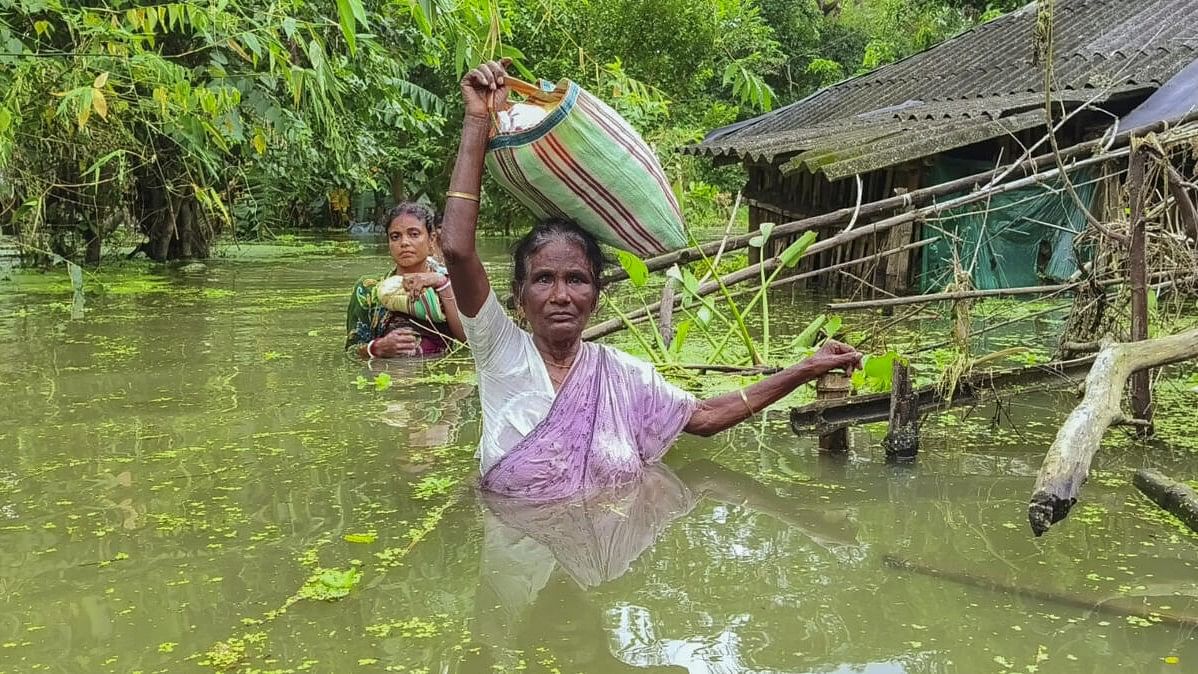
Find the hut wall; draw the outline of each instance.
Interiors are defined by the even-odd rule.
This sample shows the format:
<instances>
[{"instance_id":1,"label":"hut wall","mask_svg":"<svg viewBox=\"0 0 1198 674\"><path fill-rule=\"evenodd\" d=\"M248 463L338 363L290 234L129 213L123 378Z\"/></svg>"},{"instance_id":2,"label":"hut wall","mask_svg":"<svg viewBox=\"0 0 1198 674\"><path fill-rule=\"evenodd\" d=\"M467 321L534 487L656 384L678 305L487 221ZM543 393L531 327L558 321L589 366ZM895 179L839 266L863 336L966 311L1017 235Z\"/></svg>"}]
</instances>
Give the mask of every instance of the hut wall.
<instances>
[{"instance_id":1,"label":"hut wall","mask_svg":"<svg viewBox=\"0 0 1198 674\"><path fill-rule=\"evenodd\" d=\"M805 171L782 175L777 165L753 164L748 167L749 178L744 192L749 211L749 229L754 232L765 222L781 224L856 205L858 200L857 180L851 178L830 182L821 174L812 174ZM877 286L888 292L901 292L910 287L913 271L919 267L914 261L916 252L872 260L811 279L807 284L824 291L842 294L862 290L869 296L877 294ZM808 271L851 260L866 258L872 254L911 242L918 227L904 226L880 234L861 237L848 245L803 258L795 273ZM895 195L897 189L917 189L924 173L922 164L907 164L861 176L861 204ZM796 239L797 235L774 239L766 253L776 255ZM820 239L826 239L844 230L846 223L815 229ZM894 213L887 213L857 220L856 226L861 226Z\"/></svg>"}]
</instances>

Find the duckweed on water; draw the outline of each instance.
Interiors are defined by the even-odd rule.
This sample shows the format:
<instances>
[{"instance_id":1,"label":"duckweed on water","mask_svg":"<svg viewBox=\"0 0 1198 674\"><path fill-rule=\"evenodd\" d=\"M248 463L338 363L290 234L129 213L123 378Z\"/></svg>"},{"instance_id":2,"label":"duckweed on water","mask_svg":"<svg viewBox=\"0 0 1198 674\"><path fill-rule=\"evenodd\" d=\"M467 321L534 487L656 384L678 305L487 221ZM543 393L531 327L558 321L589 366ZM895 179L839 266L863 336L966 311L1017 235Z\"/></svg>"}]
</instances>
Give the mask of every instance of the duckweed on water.
<instances>
[{"instance_id":1,"label":"duckweed on water","mask_svg":"<svg viewBox=\"0 0 1198 674\"><path fill-rule=\"evenodd\" d=\"M2 341L0 439L11 460L0 469L2 608L0 671L205 672L467 671L470 656L496 671L606 671L666 663L654 659L680 645L693 661L744 671L925 670L979 666L983 672L1138 670L1169 656L1191 661L1196 648L1185 632L1144 614L1145 626L1114 615L1101 624L1086 611L883 570L877 556L891 551L966 572L997 571L1020 583L1111 597L1141 597L1156 610L1194 613L1195 539L1129 487L1130 468L1159 462L1179 479L1198 477L1197 455L1111 433L1114 444L1100 452L1082 500L1104 508L1034 540L1022 516L1035 468L1074 397L1022 392L1005 396L1001 416L991 404L929 417L919 463L901 472L882 465L878 427L853 429L853 454L839 459L818 456L813 437L791 433L785 419L786 400L763 418L707 441L685 436L666 458L681 476L690 461L705 458L764 484L761 493L778 511L844 509L859 523L858 544L825 547L734 493L692 487L693 511L664 526L618 579L580 590L557 565L532 606L504 606L497 617L515 616L508 642L488 650L492 527L464 483L475 475L478 414L469 355L387 367L391 387L375 390L376 374L341 354L347 284L387 262L383 255L275 265L215 262L201 275L152 270L170 291L89 296L87 318L67 325L67 306L48 314L45 303L70 296L0 291L0 314L16 336ZM935 318L897 328L869 350L904 352L900 339L942 340ZM772 297L774 344L786 345L783 314L793 314L797 330L822 309L805 299L784 309ZM695 391L729 390L758 378L685 373L676 380ZM1193 401L1180 396L1157 415L1164 434L1185 435L1170 419L1192 417ZM935 374L921 353L917 376ZM1039 640L1051 659L1036 662Z\"/></svg>"}]
</instances>

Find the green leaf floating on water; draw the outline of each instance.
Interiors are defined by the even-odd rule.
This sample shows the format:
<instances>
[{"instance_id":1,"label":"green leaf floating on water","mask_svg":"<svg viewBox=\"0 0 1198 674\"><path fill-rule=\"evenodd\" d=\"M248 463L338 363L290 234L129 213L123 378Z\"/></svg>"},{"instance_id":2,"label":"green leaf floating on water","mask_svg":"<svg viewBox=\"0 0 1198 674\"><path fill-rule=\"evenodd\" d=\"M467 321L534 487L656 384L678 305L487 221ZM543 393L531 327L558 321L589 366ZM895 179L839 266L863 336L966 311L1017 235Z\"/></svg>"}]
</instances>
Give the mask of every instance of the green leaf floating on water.
<instances>
[{"instance_id":1,"label":"green leaf floating on water","mask_svg":"<svg viewBox=\"0 0 1198 674\"><path fill-rule=\"evenodd\" d=\"M375 542L377 539L377 534L374 532L368 532L366 533L355 533L347 534L342 538L346 541L351 543L368 544Z\"/></svg>"},{"instance_id":2,"label":"green leaf floating on water","mask_svg":"<svg viewBox=\"0 0 1198 674\"><path fill-rule=\"evenodd\" d=\"M376 391L382 391L388 389L392 384L392 379L390 375L386 373L380 373L375 377L374 383Z\"/></svg>"},{"instance_id":3,"label":"green leaf floating on water","mask_svg":"<svg viewBox=\"0 0 1198 674\"><path fill-rule=\"evenodd\" d=\"M297 594L300 598L324 601L333 601L347 596L354 587L360 582L362 575L359 570L352 568L344 570L336 568L332 569L320 569L309 578Z\"/></svg>"}]
</instances>

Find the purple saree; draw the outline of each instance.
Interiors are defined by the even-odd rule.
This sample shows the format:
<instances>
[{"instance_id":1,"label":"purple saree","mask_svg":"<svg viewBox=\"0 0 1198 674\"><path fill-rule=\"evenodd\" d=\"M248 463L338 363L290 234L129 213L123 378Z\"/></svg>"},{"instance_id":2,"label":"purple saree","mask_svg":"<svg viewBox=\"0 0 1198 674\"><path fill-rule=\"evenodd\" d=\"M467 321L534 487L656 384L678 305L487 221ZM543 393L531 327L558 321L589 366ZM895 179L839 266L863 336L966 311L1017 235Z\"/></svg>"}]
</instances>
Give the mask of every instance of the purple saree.
<instances>
[{"instance_id":1,"label":"purple saree","mask_svg":"<svg viewBox=\"0 0 1198 674\"><path fill-rule=\"evenodd\" d=\"M658 461L688 423L697 400L666 381L650 367L608 347L584 342L565 382L561 386L546 417L483 475L480 486L483 490L505 496L540 502L552 501L609 489L640 477L646 465Z\"/></svg>"}]
</instances>

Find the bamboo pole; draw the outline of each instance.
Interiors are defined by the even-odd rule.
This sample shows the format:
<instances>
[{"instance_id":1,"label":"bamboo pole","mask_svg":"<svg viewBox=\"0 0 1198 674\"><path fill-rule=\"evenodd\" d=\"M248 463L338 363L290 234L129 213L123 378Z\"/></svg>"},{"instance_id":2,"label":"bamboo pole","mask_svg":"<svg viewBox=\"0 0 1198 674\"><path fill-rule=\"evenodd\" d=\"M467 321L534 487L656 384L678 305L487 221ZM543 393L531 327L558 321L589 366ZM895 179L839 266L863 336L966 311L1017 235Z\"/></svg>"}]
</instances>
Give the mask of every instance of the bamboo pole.
<instances>
[{"instance_id":1,"label":"bamboo pole","mask_svg":"<svg viewBox=\"0 0 1198 674\"><path fill-rule=\"evenodd\" d=\"M940 301L954 301L999 296L1013 296L1033 294L1052 294L1071 290L1091 282L1087 280L1064 284L1040 286L949 292L842 303L833 303L826 305L829 310L843 311L845 310L928 303ZM1106 287L1123 283L1123 278L1099 280L1096 285ZM1156 272L1152 274L1145 274L1146 280L1149 276L1156 278L1167 276L1173 272ZM1173 285L1172 281L1164 285Z\"/></svg>"},{"instance_id":2,"label":"bamboo pole","mask_svg":"<svg viewBox=\"0 0 1198 674\"><path fill-rule=\"evenodd\" d=\"M1034 177L1043 167L1055 165L1057 160L1055 153L1046 153L1036 157L1019 160L1012 164L933 186L912 191L904 195L890 197L857 207L848 207L827 213L778 225L774 230L774 236L785 236L847 222L856 215L858 219L899 208L903 208L925 203L937 197L981 186L981 191L995 187L991 182L1022 170L1027 177ZM1198 119L1198 110L1179 119L1161 122L1137 129L1121 131L1108 141L1105 136L1069 147L1060 152L1061 159L1067 161L1098 152L1097 158L1113 159L1127 154L1126 148L1120 150L1132 136L1163 131ZM752 233L686 248L656 256L645 261L650 272L665 269L675 264L681 264L712 255L723 246L726 252L745 248L757 233ZM617 269L604 279L604 283L612 283L628 279L627 273ZM1071 170L1094 162L1083 161L1066 168ZM1046 173L1058 174L1061 169L1057 168ZM904 220L895 224L901 224L912 220Z\"/></svg>"},{"instance_id":3,"label":"bamboo pole","mask_svg":"<svg viewBox=\"0 0 1198 674\"><path fill-rule=\"evenodd\" d=\"M1129 158L1128 187L1130 203L1130 244L1128 256L1128 270L1131 294L1131 341L1138 342L1148 339L1148 305L1146 243L1146 221L1144 217L1144 192L1146 177L1146 157L1142 150L1136 149ZM1131 377L1131 405L1133 418L1148 422L1148 426L1139 428L1137 432L1142 438L1152 435L1151 418L1151 388L1150 371L1145 369L1133 373Z\"/></svg>"},{"instance_id":4,"label":"bamboo pole","mask_svg":"<svg viewBox=\"0 0 1198 674\"><path fill-rule=\"evenodd\" d=\"M1167 337L1131 343L1107 343L1097 356L1085 382L1085 394L1081 402L1065 420L1046 455L1036 480L1028 507L1029 522L1035 535L1041 536L1055 523L1065 518L1077 500L1081 487L1087 479L1091 462L1108 427L1126 419L1121 407L1124 388L1133 372L1198 357L1198 328Z\"/></svg>"},{"instance_id":5,"label":"bamboo pole","mask_svg":"<svg viewBox=\"0 0 1198 674\"><path fill-rule=\"evenodd\" d=\"M906 251L926 246L938 240L940 237L932 237L896 248L814 270L775 280L768 284L768 288L773 289L844 268L866 263ZM628 327L623 319L610 319L586 329L582 338L589 340L600 338ZM626 314L625 319L634 324L644 322L650 314L661 309L662 305L658 303L645 308L638 309ZM704 296L719 289L718 283L711 283L699 287L700 296ZM734 297L743 295L749 292L757 292L757 287L746 290L740 290L730 294ZM677 295L673 300L676 306L681 304L685 298Z\"/></svg>"},{"instance_id":6,"label":"bamboo pole","mask_svg":"<svg viewBox=\"0 0 1198 674\"><path fill-rule=\"evenodd\" d=\"M1057 285L947 292L903 297L897 297L842 303L829 303L826 308L833 311L843 311L856 309L890 307L903 305L920 304L941 301L955 301L991 297L1048 294L1070 290L1082 285L1082 281Z\"/></svg>"},{"instance_id":7,"label":"bamboo pole","mask_svg":"<svg viewBox=\"0 0 1198 674\"><path fill-rule=\"evenodd\" d=\"M980 190L940 203L909 211L816 242L809 247L804 255L810 256L837 247L854 240L881 232L902 224L991 198L996 195L1043 183L1054 179L1062 173L1062 169L1054 169L1032 176ZM776 268L780 261L779 256L774 256L701 286L697 294L703 296L718 291L722 285L726 287L746 280L758 278L763 270L767 273ZM592 327L583 333L583 339L594 339L619 330L624 325L621 320L613 319ZM1073 170L1127 156L1130 151L1125 148L1080 161L1065 168ZM658 311L660 307L660 301L634 313L646 315Z\"/></svg>"}]
</instances>

